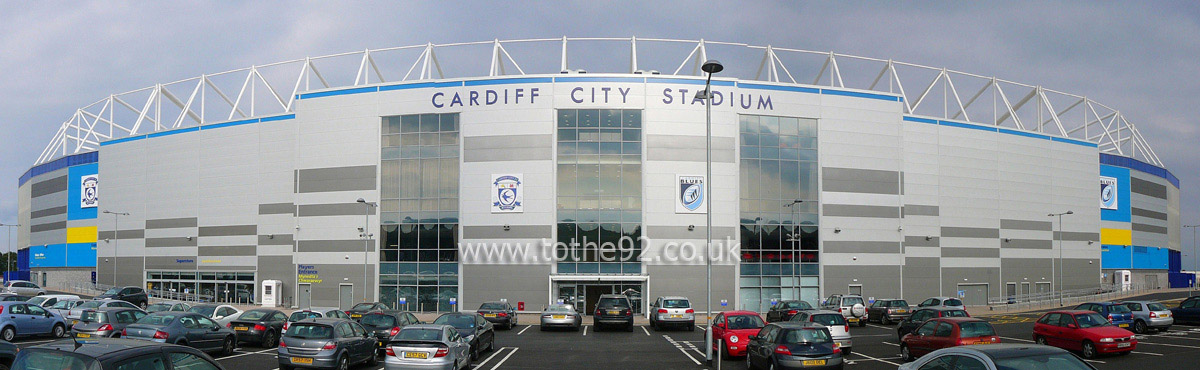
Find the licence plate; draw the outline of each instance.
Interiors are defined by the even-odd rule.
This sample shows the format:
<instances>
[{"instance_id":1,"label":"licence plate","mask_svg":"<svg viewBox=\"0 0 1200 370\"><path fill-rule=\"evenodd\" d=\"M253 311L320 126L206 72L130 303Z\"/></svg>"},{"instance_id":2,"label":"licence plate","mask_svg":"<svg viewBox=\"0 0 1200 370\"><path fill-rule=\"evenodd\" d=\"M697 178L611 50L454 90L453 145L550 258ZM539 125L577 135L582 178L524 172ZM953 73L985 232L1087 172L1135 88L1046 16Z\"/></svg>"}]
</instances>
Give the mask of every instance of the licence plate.
<instances>
[{"instance_id":1,"label":"licence plate","mask_svg":"<svg viewBox=\"0 0 1200 370\"><path fill-rule=\"evenodd\" d=\"M823 360L804 360L802 363L803 366L822 366L826 364L826 360L821 359Z\"/></svg>"},{"instance_id":2,"label":"licence plate","mask_svg":"<svg viewBox=\"0 0 1200 370\"><path fill-rule=\"evenodd\" d=\"M856 323L860 319L854 318L850 318L846 320L849 322Z\"/></svg>"},{"instance_id":3,"label":"licence plate","mask_svg":"<svg viewBox=\"0 0 1200 370\"><path fill-rule=\"evenodd\" d=\"M908 310L901 309L899 310L894 311L897 313L906 313L907 311Z\"/></svg>"},{"instance_id":4,"label":"licence plate","mask_svg":"<svg viewBox=\"0 0 1200 370\"><path fill-rule=\"evenodd\" d=\"M250 328L246 327L234 327L234 330L237 331L246 331Z\"/></svg>"},{"instance_id":5,"label":"licence plate","mask_svg":"<svg viewBox=\"0 0 1200 370\"><path fill-rule=\"evenodd\" d=\"M1129 327L1129 324L1119 324L1118 326L1122 328L1126 328Z\"/></svg>"},{"instance_id":6,"label":"licence plate","mask_svg":"<svg viewBox=\"0 0 1200 370\"><path fill-rule=\"evenodd\" d=\"M494 318L498 316L495 314L485 314L482 316L489 318Z\"/></svg>"},{"instance_id":7,"label":"licence plate","mask_svg":"<svg viewBox=\"0 0 1200 370\"><path fill-rule=\"evenodd\" d=\"M353 318L360 318L363 316L360 314L351 314L350 317Z\"/></svg>"},{"instance_id":8,"label":"licence plate","mask_svg":"<svg viewBox=\"0 0 1200 370\"><path fill-rule=\"evenodd\" d=\"M382 347L383 343L384 342L377 342L377 347Z\"/></svg>"},{"instance_id":9,"label":"licence plate","mask_svg":"<svg viewBox=\"0 0 1200 370\"><path fill-rule=\"evenodd\" d=\"M555 319L565 319L565 315L552 315L552 318Z\"/></svg>"},{"instance_id":10,"label":"licence plate","mask_svg":"<svg viewBox=\"0 0 1200 370\"><path fill-rule=\"evenodd\" d=\"M72 320L72 324L71 325L73 326L78 323L78 320Z\"/></svg>"},{"instance_id":11,"label":"licence plate","mask_svg":"<svg viewBox=\"0 0 1200 370\"><path fill-rule=\"evenodd\" d=\"M1163 318L1167 318L1171 317L1171 314L1167 313L1169 314L1166 314L1158 315Z\"/></svg>"},{"instance_id":12,"label":"licence plate","mask_svg":"<svg viewBox=\"0 0 1200 370\"><path fill-rule=\"evenodd\" d=\"M668 317L673 319L677 318L681 318L684 316L680 315L671 315Z\"/></svg>"},{"instance_id":13,"label":"licence plate","mask_svg":"<svg viewBox=\"0 0 1200 370\"><path fill-rule=\"evenodd\" d=\"M425 359L427 359L428 355L428 353L424 352L404 352L404 358Z\"/></svg>"},{"instance_id":14,"label":"licence plate","mask_svg":"<svg viewBox=\"0 0 1200 370\"><path fill-rule=\"evenodd\" d=\"M606 312L610 315L617 315L621 312L617 311L608 311Z\"/></svg>"},{"instance_id":15,"label":"licence plate","mask_svg":"<svg viewBox=\"0 0 1200 370\"><path fill-rule=\"evenodd\" d=\"M77 336L75 337L80 338L89 338L92 336L89 334L80 333L75 335Z\"/></svg>"},{"instance_id":16,"label":"licence plate","mask_svg":"<svg viewBox=\"0 0 1200 370\"><path fill-rule=\"evenodd\" d=\"M312 358L292 357L290 359L291 363L298 364L306 364L310 365L314 362Z\"/></svg>"},{"instance_id":17,"label":"licence plate","mask_svg":"<svg viewBox=\"0 0 1200 370\"><path fill-rule=\"evenodd\" d=\"M1120 343L1116 346L1119 348L1126 348L1131 346L1131 343L1126 342L1124 343Z\"/></svg>"}]
</instances>

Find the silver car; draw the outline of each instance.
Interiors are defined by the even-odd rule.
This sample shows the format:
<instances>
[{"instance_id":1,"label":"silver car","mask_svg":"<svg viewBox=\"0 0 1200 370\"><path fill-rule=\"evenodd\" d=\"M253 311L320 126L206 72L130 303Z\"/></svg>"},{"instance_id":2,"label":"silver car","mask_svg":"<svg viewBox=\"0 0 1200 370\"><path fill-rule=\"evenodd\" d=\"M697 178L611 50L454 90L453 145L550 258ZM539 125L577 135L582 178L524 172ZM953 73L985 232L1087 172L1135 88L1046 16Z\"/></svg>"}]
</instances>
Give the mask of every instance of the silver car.
<instances>
[{"instance_id":1,"label":"silver car","mask_svg":"<svg viewBox=\"0 0 1200 370\"><path fill-rule=\"evenodd\" d=\"M91 309L96 309L108 307L114 307L133 308L138 310L142 310L131 303L119 300L105 299L107 300L96 300L84 302L75 306L69 310L65 318L69 326L76 324L79 320L84 310Z\"/></svg>"},{"instance_id":2,"label":"silver car","mask_svg":"<svg viewBox=\"0 0 1200 370\"><path fill-rule=\"evenodd\" d=\"M167 311L186 312L191 308L190 304L184 302L172 301L166 301L148 305L145 312L151 313Z\"/></svg>"},{"instance_id":3,"label":"silver car","mask_svg":"<svg viewBox=\"0 0 1200 370\"><path fill-rule=\"evenodd\" d=\"M849 326L844 316L839 312L828 310L811 310L807 311L802 311L793 316L790 321L799 322L811 322L823 325L829 330L835 344L835 348L840 348L844 357L848 357L852 352L853 341L849 330Z\"/></svg>"},{"instance_id":4,"label":"silver car","mask_svg":"<svg viewBox=\"0 0 1200 370\"><path fill-rule=\"evenodd\" d=\"M50 307L49 306L49 310L57 312L61 316L65 318L68 316L69 310L80 304L91 301L92 300L76 299L60 299Z\"/></svg>"},{"instance_id":5,"label":"silver car","mask_svg":"<svg viewBox=\"0 0 1200 370\"><path fill-rule=\"evenodd\" d=\"M542 313L539 329L545 331L553 327L562 327L569 328L575 331L581 330L582 316L576 311L572 305L564 304L555 304L546 308Z\"/></svg>"},{"instance_id":6,"label":"silver car","mask_svg":"<svg viewBox=\"0 0 1200 370\"><path fill-rule=\"evenodd\" d=\"M657 298L655 302L651 305L649 312L649 320L650 326L656 330L660 330L665 327L670 326L677 326L685 328L690 331L694 331L695 321L694 309L691 306L688 298L680 296L666 296Z\"/></svg>"},{"instance_id":7,"label":"silver car","mask_svg":"<svg viewBox=\"0 0 1200 370\"><path fill-rule=\"evenodd\" d=\"M34 296L43 295L47 293L45 289L32 282L20 280L13 280L5 283L4 288L5 291L25 296Z\"/></svg>"},{"instance_id":8,"label":"silver car","mask_svg":"<svg viewBox=\"0 0 1200 370\"><path fill-rule=\"evenodd\" d=\"M958 309L965 309L963 301L957 298L951 297L931 297L918 304L918 308L929 307L942 307Z\"/></svg>"},{"instance_id":9,"label":"silver car","mask_svg":"<svg viewBox=\"0 0 1200 370\"><path fill-rule=\"evenodd\" d=\"M1164 305L1160 303L1152 301L1126 301L1120 303L1132 311L1134 323L1131 328L1135 333L1141 334L1145 333L1150 329L1155 329L1159 331L1167 331L1174 321L1171 311Z\"/></svg>"},{"instance_id":10,"label":"silver car","mask_svg":"<svg viewBox=\"0 0 1200 370\"><path fill-rule=\"evenodd\" d=\"M235 351L237 342L236 335L233 330L219 325L213 320L195 313L173 312L160 312L144 316L135 323L127 325L122 336L131 339L174 344L188 346L207 352L218 352L223 355L230 355Z\"/></svg>"},{"instance_id":11,"label":"silver car","mask_svg":"<svg viewBox=\"0 0 1200 370\"><path fill-rule=\"evenodd\" d=\"M343 319L315 318L291 324L280 341L277 351L277 362L280 370L288 370L300 368L345 369L360 363L365 363L373 368L378 360L376 353L377 340L358 323Z\"/></svg>"},{"instance_id":12,"label":"silver car","mask_svg":"<svg viewBox=\"0 0 1200 370\"><path fill-rule=\"evenodd\" d=\"M50 308L60 300L71 299L77 300L81 298L77 295L59 294L51 294L49 295L40 295L30 298L25 302L38 305L44 308Z\"/></svg>"},{"instance_id":13,"label":"silver car","mask_svg":"<svg viewBox=\"0 0 1200 370\"><path fill-rule=\"evenodd\" d=\"M385 370L418 369L457 370L470 368L471 360L471 354L470 343L458 333L456 329L449 325L421 324L405 326L386 346Z\"/></svg>"},{"instance_id":14,"label":"silver car","mask_svg":"<svg viewBox=\"0 0 1200 370\"><path fill-rule=\"evenodd\" d=\"M835 294L827 298L821 308L827 310L835 311L841 314L849 323L861 327L865 326L867 318L866 302L861 296L849 294L845 295L841 294Z\"/></svg>"}]
</instances>

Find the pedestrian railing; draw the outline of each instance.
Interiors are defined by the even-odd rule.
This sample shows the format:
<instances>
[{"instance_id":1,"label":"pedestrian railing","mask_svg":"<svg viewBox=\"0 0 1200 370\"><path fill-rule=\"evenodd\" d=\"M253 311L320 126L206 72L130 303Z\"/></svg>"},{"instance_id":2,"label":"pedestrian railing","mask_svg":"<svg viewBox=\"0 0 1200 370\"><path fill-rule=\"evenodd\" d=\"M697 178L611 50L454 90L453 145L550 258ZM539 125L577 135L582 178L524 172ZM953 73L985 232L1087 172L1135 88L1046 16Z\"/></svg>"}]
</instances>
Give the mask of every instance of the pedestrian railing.
<instances>
[{"instance_id":1,"label":"pedestrian railing","mask_svg":"<svg viewBox=\"0 0 1200 370\"><path fill-rule=\"evenodd\" d=\"M1118 285L1112 284L1103 284L1097 287L1071 290L1042 292L1009 296L988 298L988 306L994 311L1017 311L1048 307L1070 306L1081 303L1096 301L1108 301L1130 296L1143 294L1158 288L1143 284Z\"/></svg>"}]
</instances>

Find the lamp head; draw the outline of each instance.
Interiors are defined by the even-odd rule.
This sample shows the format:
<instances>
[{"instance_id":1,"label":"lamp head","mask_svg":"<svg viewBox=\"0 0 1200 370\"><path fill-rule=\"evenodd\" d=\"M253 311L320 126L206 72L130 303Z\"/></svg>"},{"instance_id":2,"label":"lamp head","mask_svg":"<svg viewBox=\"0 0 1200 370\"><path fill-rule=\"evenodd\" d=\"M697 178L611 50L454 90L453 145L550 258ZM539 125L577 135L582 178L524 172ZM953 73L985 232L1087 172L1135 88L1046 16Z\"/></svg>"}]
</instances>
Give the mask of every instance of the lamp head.
<instances>
[{"instance_id":1,"label":"lamp head","mask_svg":"<svg viewBox=\"0 0 1200 370\"><path fill-rule=\"evenodd\" d=\"M1072 215L1073 213L1073 211L1068 210L1068 211L1064 213L1067 215Z\"/></svg>"},{"instance_id":2,"label":"lamp head","mask_svg":"<svg viewBox=\"0 0 1200 370\"><path fill-rule=\"evenodd\" d=\"M701 68L704 72L711 74L720 73L723 69L723 65L718 61L714 59L710 59L703 64Z\"/></svg>"},{"instance_id":3,"label":"lamp head","mask_svg":"<svg viewBox=\"0 0 1200 370\"><path fill-rule=\"evenodd\" d=\"M361 198L358 198L357 201L359 203L364 203L366 202L365 199Z\"/></svg>"}]
</instances>

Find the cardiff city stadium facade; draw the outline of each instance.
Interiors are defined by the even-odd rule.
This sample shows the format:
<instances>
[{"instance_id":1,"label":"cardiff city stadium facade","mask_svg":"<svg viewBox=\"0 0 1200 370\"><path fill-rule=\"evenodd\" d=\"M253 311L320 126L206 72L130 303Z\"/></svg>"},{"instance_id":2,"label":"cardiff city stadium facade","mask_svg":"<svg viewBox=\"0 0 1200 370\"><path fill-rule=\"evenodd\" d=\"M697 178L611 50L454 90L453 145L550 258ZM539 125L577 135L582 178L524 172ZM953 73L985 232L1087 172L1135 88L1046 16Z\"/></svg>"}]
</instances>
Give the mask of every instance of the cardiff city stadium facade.
<instances>
[{"instance_id":1,"label":"cardiff city stadium facade","mask_svg":"<svg viewBox=\"0 0 1200 370\"><path fill-rule=\"evenodd\" d=\"M725 42L628 38L552 38L398 47L300 59L191 78L107 97L76 111L59 129L36 163L19 180L19 274L51 288L82 283L144 287L153 292L182 292L217 301L262 303L265 298L287 307L330 307L375 300L407 310L450 311L501 298L528 311L562 300L589 311L601 293L627 293L642 311L658 295L688 296L703 310L710 268L713 308L763 310L774 300L801 299L816 303L833 293L910 300L957 295L973 306L1059 290L1093 289L1113 283L1157 287L1180 284L1179 184L1134 126L1119 111L1079 95L967 73L867 57ZM708 76L704 64L718 59L724 70ZM278 284L275 292L263 292L264 281Z\"/></svg>"}]
</instances>

